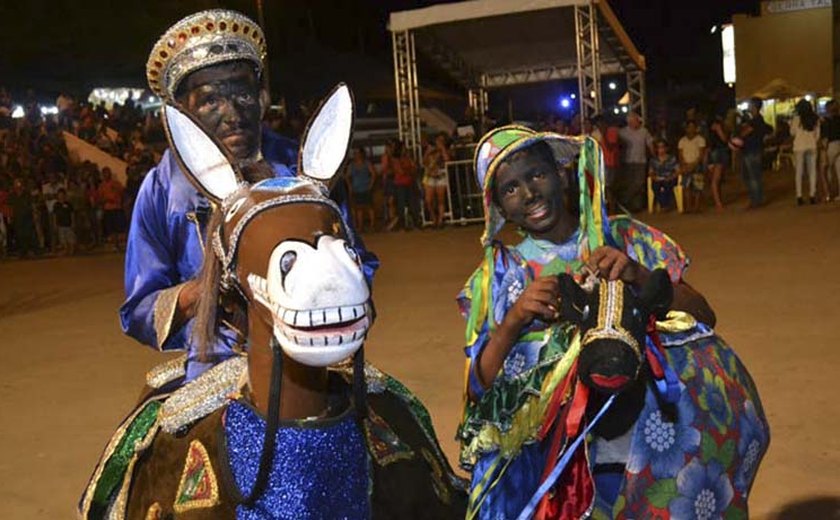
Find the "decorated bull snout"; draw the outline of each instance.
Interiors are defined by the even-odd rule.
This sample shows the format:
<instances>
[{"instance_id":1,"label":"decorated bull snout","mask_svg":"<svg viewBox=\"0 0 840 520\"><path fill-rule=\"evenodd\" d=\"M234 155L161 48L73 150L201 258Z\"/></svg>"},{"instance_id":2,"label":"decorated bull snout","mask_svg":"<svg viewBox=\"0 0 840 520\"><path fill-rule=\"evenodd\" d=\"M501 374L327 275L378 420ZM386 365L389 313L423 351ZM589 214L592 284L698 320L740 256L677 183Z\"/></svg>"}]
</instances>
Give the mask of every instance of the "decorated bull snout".
<instances>
[{"instance_id":1,"label":"decorated bull snout","mask_svg":"<svg viewBox=\"0 0 840 520\"><path fill-rule=\"evenodd\" d=\"M248 274L248 283L255 299L269 311L273 320L273 334L284 352L293 359L308 366L328 366L343 360L354 354L362 345L372 320L369 289L363 274L358 254L344 239L323 235L313 244L296 240L288 240L279 244L271 253L265 278L255 274Z\"/></svg>"},{"instance_id":2,"label":"decorated bull snout","mask_svg":"<svg viewBox=\"0 0 840 520\"><path fill-rule=\"evenodd\" d=\"M667 312L673 297L673 289L666 271L656 269L638 295L632 288L621 281L600 281L591 292L584 291L569 275L560 275L562 312L565 317L579 325L581 338L581 352L578 359L578 374L582 381L591 388L604 393L617 393L623 391L637 379L644 363L647 331L651 316L660 316Z\"/></svg>"}]
</instances>

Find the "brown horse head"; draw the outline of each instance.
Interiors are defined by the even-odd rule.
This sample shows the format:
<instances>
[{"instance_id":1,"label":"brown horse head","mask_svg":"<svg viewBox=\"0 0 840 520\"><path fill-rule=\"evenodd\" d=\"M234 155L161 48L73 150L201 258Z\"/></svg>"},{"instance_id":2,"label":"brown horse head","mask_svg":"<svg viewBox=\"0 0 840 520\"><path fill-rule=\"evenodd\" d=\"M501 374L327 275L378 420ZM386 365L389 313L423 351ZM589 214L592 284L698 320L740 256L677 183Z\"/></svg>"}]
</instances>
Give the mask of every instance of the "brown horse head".
<instances>
[{"instance_id":1,"label":"brown horse head","mask_svg":"<svg viewBox=\"0 0 840 520\"><path fill-rule=\"evenodd\" d=\"M287 356L306 366L322 367L336 363L353 355L361 346L371 322L370 293L352 237L337 205L328 196L329 184L340 170L349 144L352 124L352 99L346 86L339 85L325 101L308 127L301 153L298 177L270 178L251 185L244 183L237 167L225 154L224 150L187 115L172 107L165 107L167 128L177 156L193 183L214 203L216 214L208 230L215 258L205 260L216 262L220 273L221 291L237 291L247 303L247 313L256 314L271 326L273 337Z\"/></svg>"}]
</instances>

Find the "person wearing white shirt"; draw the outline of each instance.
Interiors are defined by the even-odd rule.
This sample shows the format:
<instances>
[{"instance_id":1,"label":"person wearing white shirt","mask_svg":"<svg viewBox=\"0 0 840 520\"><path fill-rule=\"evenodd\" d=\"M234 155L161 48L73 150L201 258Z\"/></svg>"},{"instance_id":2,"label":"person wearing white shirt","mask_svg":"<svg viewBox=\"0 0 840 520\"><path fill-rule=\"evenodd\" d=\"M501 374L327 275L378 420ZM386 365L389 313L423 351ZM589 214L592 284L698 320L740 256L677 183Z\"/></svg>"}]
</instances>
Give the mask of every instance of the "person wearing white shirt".
<instances>
[{"instance_id":1,"label":"person wearing white shirt","mask_svg":"<svg viewBox=\"0 0 840 520\"><path fill-rule=\"evenodd\" d=\"M681 169L684 177L684 183L688 189L687 211L699 211L701 200L705 187L705 174L702 165L705 159L706 143L705 138L698 133L696 121L688 120L685 125L685 135L678 141L678 149Z\"/></svg>"},{"instance_id":2,"label":"person wearing white shirt","mask_svg":"<svg viewBox=\"0 0 840 520\"><path fill-rule=\"evenodd\" d=\"M797 205L803 205L802 186L802 178L806 170L809 178L809 196L811 204L816 204L816 157L817 147L820 137L820 127L818 123L818 117L809 101L802 99L796 104L794 117L790 126L793 139L793 148L795 164L795 178L797 201Z\"/></svg>"}]
</instances>

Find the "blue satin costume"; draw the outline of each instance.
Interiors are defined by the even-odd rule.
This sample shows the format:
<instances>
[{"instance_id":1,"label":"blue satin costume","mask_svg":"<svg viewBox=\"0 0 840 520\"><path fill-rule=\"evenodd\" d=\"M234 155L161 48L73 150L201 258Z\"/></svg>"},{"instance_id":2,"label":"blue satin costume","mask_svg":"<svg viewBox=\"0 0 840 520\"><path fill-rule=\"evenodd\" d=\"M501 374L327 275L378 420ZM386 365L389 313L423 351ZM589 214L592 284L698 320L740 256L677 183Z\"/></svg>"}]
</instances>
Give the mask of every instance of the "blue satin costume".
<instances>
[{"instance_id":1,"label":"blue satin costume","mask_svg":"<svg viewBox=\"0 0 840 520\"><path fill-rule=\"evenodd\" d=\"M193 319L176 330L160 331L169 327L160 325L171 319L171 312L162 316L162 307L171 308L178 293L173 288L194 278L202 266L206 224L212 211L208 200L195 189L180 169L170 150L166 150L159 164L150 171L143 181L136 200L127 243L124 278L126 299L120 309L120 321L124 332L142 343L164 351L187 350L186 381L192 380L213 365L232 356L237 334L223 325L206 363L199 362L197 347L191 342ZM298 147L296 142L263 129L261 152L278 177L295 176ZM375 255L367 251L357 236L357 248L363 263L364 273L370 285L379 262ZM346 204L339 200L345 221L350 222ZM167 305L158 305L160 300L169 300Z\"/></svg>"}]
</instances>

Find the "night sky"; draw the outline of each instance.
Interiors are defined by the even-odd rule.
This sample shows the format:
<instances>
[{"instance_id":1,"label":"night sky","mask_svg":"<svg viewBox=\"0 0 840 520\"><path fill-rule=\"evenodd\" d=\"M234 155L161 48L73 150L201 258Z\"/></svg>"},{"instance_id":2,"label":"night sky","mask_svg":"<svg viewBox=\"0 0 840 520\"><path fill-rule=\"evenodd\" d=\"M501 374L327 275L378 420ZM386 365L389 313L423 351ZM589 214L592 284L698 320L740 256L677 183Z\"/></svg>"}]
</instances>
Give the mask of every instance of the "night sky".
<instances>
[{"instance_id":1,"label":"night sky","mask_svg":"<svg viewBox=\"0 0 840 520\"><path fill-rule=\"evenodd\" d=\"M29 86L48 99L64 88L81 94L94 86L145 86L144 70L147 53L159 35L180 17L204 8L227 7L240 10L256 18L256 0L148 0L142 3L98 0L31 0L16 2L0 2L0 83L18 93ZM385 28L388 12L446 2L430 0L296 0L264 0L273 90L292 97L305 96L313 90L325 89L339 78L367 85L392 85L390 38ZM639 49L647 56L649 92L679 91L686 88L688 93L718 88L721 82L720 34L710 35L710 26L726 22L734 12L757 12L759 0L611 0L611 4ZM430 71L427 81L444 88L450 85L445 78Z\"/></svg>"}]
</instances>

